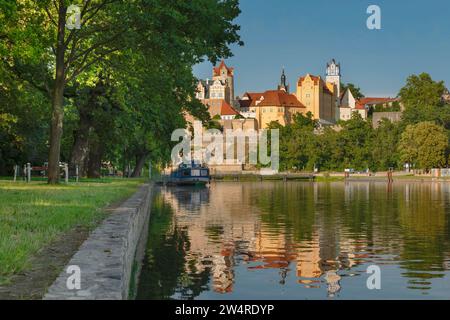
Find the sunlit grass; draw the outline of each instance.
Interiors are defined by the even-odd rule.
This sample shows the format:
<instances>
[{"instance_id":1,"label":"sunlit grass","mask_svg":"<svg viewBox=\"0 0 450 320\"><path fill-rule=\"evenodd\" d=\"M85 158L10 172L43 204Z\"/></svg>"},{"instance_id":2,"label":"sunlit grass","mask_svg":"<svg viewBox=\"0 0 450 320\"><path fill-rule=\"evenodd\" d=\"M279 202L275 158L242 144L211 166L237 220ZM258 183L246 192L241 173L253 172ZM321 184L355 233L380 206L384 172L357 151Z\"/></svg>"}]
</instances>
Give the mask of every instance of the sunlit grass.
<instances>
[{"instance_id":1,"label":"sunlit grass","mask_svg":"<svg viewBox=\"0 0 450 320\"><path fill-rule=\"evenodd\" d=\"M35 182L28 184L22 182L0 181L0 285L8 282L11 276L24 270L30 266L30 258L42 248L54 241L60 235L78 226L92 228L96 226L106 214L102 209L110 204L124 199L133 194L142 181L136 180L109 179L98 182L93 182L54 186L50 186L42 182Z\"/></svg>"}]
</instances>

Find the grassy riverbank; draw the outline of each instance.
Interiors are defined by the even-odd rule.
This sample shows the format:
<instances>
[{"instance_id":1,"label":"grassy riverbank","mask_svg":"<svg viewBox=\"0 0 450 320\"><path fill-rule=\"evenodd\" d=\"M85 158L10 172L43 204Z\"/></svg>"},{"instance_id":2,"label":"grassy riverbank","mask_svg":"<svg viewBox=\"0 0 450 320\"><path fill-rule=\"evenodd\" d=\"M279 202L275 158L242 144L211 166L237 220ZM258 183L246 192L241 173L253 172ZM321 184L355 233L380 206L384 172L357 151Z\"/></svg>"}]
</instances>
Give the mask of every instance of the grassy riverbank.
<instances>
[{"instance_id":1,"label":"grassy riverbank","mask_svg":"<svg viewBox=\"0 0 450 320\"><path fill-rule=\"evenodd\" d=\"M72 230L77 227L94 228L106 215L104 208L125 199L133 194L142 181L136 180L109 179L96 182L87 182L66 185L50 186L42 182L34 182L30 184L19 182L0 181L0 285L7 284L13 275L21 272L30 267L30 259L42 249L63 234Z\"/></svg>"}]
</instances>

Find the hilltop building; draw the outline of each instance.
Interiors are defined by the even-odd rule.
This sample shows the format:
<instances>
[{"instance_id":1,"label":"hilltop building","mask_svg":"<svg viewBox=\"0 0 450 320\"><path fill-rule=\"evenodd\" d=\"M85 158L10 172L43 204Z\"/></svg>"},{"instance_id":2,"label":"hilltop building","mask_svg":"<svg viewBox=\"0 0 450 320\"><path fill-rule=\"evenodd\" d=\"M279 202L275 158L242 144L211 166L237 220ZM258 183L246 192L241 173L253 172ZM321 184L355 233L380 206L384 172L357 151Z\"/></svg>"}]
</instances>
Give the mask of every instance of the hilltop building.
<instances>
[{"instance_id":1,"label":"hilltop building","mask_svg":"<svg viewBox=\"0 0 450 320\"><path fill-rule=\"evenodd\" d=\"M291 123L293 116L298 113L306 114L306 107L299 101L295 95L289 93L284 89L279 90L269 90L262 93L246 93L240 101L241 113L244 117L256 119L259 129L266 129L271 122L277 122L284 126Z\"/></svg>"},{"instance_id":2,"label":"hilltop building","mask_svg":"<svg viewBox=\"0 0 450 320\"><path fill-rule=\"evenodd\" d=\"M358 105L367 109L367 110L374 109L378 106L380 106L385 109L392 107L393 107L394 103L400 103L400 99L398 98L384 97L365 97L357 101Z\"/></svg>"},{"instance_id":3,"label":"hilltop building","mask_svg":"<svg viewBox=\"0 0 450 320\"><path fill-rule=\"evenodd\" d=\"M222 115L222 109L227 113L222 116L236 115L239 114L235 109L234 88L234 68L228 67L223 60L218 67L213 67L212 80L200 80L197 85L196 98L208 107L212 117L216 115ZM231 107L232 111L229 111Z\"/></svg>"},{"instance_id":4,"label":"hilltop building","mask_svg":"<svg viewBox=\"0 0 450 320\"><path fill-rule=\"evenodd\" d=\"M341 64L332 59L326 66L325 77L308 74L299 78L297 82L295 92L291 94L284 67L276 90L269 90L262 92L247 92L240 98L234 98L234 68L228 67L224 61L212 69L212 80L200 80L197 85L196 98L207 106L212 118L219 118L223 121L232 121L240 119L254 120L256 122L254 126L261 129L267 128L268 124L274 121L278 122L283 126L291 123L294 115L300 113L306 115L310 112L314 119L318 120L321 126L332 126L338 121L349 121L354 113L360 114L363 119L368 119L369 114L375 110L380 111L402 111L400 110L389 110L400 99L394 98L380 98L370 97L357 100L349 89L342 91L341 85L342 75ZM442 99L450 101L450 94L448 90ZM387 110L381 110L380 106ZM393 118L397 119L397 115Z\"/></svg>"},{"instance_id":5,"label":"hilltop building","mask_svg":"<svg viewBox=\"0 0 450 320\"><path fill-rule=\"evenodd\" d=\"M221 63L218 67L213 67L213 75L212 80L200 80L197 85L197 91L196 98L202 101L215 100L224 100L233 106L234 102L234 68L227 67L223 59Z\"/></svg>"},{"instance_id":6,"label":"hilltop building","mask_svg":"<svg viewBox=\"0 0 450 320\"><path fill-rule=\"evenodd\" d=\"M297 85L296 97L306 108L306 113L310 112L313 116L314 119L323 120L330 123L334 123L336 119L336 110L337 88L334 83L324 81L321 77L308 74L307 75L299 78Z\"/></svg>"},{"instance_id":7,"label":"hilltop building","mask_svg":"<svg viewBox=\"0 0 450 320\"><path fill-rule=\"evenodd\" d=\"M365 106L355 99L350 89L344 91L340 100L339 111L339 120L344 121L349 121L352 117L353 113L359 113L363 119L368 119L368 111Z\"/></svg>"}]
</instances>

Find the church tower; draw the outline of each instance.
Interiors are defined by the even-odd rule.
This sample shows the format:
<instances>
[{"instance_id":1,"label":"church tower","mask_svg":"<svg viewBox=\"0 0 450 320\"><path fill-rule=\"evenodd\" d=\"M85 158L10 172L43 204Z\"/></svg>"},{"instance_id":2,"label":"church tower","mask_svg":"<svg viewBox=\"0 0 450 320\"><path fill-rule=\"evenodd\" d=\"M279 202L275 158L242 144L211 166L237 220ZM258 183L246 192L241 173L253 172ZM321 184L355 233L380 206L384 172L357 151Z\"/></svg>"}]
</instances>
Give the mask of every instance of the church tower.
<instances>
[{"instance_id":1,"label":"church tower","mask_svg":"<svg viewBox=\"0 0 450 320\"><path fill-rule=\"evenodd\" d=\"M340 97L341 93L341 68L339 63L336 63L335 59L333 59L327 64L326 75L326 82L332 83L336 85L337 91L337 104L339 104Z\"/></svg>"},{"instance_id":2,"label":"church tower","mask_svg":"<svg viewBox=\"0 0 450 320\"><path fill-rule=\"evenodd\" d=\"M286 78L284 67L282 72L280 84L278 87L278 90L283 90L287 93L289 93L289 85L287 83L287 76Z\"/></svg>"}]
</instances>

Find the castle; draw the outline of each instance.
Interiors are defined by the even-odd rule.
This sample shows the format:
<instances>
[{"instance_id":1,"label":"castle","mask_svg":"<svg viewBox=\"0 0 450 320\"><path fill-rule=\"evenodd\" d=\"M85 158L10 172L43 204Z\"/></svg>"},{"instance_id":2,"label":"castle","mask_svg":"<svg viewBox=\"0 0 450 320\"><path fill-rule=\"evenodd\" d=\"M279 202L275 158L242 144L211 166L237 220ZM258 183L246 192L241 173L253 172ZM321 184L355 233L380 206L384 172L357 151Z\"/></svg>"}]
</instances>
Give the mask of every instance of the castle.
<instances>
[{"instance_id":1,"label":"castle","mask_svg":"<svg viewBox=\"0 0 450 320\"><path fill-rule=\"evenodd\" d=\"M341 91L341 66L333 58L326 66L325 78L309 74L301 77L297 81L295 93L291 94L284 68L281 75L280 82L276 90L268 90L264 92L246 92L241 98L234 98L234 68L228 67L223 60L219 66L213 68L212 80L199 80L197 87L196 98L207 106L212 118L219 118L224 122L229 122L241 118L256 121L255 127L261 129L267 128L270 122L276 121L283 125L291 123L294 115L298 113L305 115L310 114L322 125L333 125L340 120L345 121L351 119L353 113L357 112L366 120L368 111L366 106L357 101L350 90ZM228 123L228 128L233 126Z\"/></svg>"}]
</instances>

